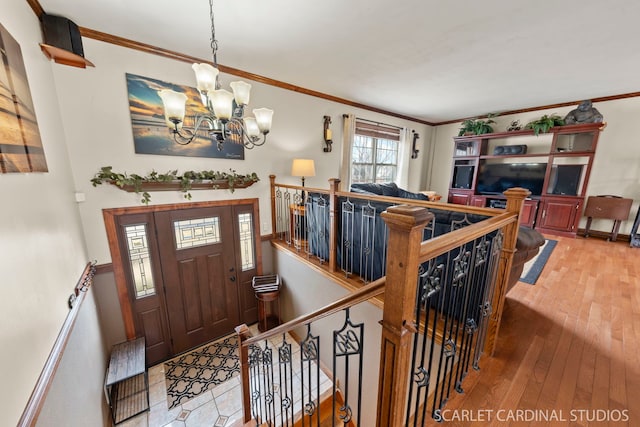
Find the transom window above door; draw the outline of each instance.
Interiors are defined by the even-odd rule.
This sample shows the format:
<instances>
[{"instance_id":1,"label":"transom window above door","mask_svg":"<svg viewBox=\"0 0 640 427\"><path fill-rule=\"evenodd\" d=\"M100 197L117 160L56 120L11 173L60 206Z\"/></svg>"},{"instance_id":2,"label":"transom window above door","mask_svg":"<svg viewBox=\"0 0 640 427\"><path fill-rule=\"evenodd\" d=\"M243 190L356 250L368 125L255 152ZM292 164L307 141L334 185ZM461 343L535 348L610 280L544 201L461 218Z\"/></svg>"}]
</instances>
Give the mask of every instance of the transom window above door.
<instances>
[{"instance_id":1,"label":"transom window above door","mask_svg":"<svg viewBox=\"0 0 640 427\"><path fill-rule=\"evenodd\" d=\"M197 247L221 242L220 221L218 217L213 217L209 218L203 218L175 221L174 222L176 249L183 249Z\"/></svg>"}]
</instances>

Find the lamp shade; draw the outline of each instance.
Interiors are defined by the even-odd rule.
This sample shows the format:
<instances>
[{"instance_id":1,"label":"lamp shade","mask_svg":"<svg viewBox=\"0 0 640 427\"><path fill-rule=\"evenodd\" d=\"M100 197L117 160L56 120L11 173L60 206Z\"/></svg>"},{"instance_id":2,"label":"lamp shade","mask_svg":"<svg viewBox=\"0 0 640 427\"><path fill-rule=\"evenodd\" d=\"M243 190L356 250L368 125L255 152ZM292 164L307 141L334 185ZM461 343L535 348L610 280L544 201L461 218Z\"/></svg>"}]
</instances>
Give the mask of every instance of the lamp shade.
<instances>
[{"instance_id":1,"label":"lamp shade","mask_svg":"<svg viewBox=\"0 0 640 427\"><path fill-rule=\"evenodd\" d=\"M255 118L251 117L245 117L244 120L246 131L248 136L251 137L259 137L260 133L260 131Z\"/></svg>"},{"instance_id":2,"label":"lamp shade","mask_svg":"<svg viewBox=\"0 0 640 427\"><path fill-rule=\"evenodd\" d=\"M165 118L169 127L172 128L181 124L184 118L187 96L183 93L165 89L158 92L158 94L162 100L164 106Z\"/></svg>"},{"instance_id":3,"label":"lamp shade","mask_svg":"<svg viewBox=\"0 0 640 427\"><path fill-rule=\"evenodd\" d=\"M211 95L211 102L214 113L217 118L223 120L229 119L231 117L233 110L233 94L223 89L214 90Z\"/></svg>"},{"instance_id":4,"label":"lamp shade","mask_svg":"<svg viewBox=\"0 0 640 427\"><path fill-rule=\"evenodd\" d=\"M237 105L247 105L249 102L251 85L245 82L241 81L230 82L230 87L232 88L235 100Z\"/></svg>"},{"instance_id":5,"label":"lamp shade","mask_svg":"<svg viewBox=\"0 0 640 427\"><path fill-rule=\"evenodd\" d=\"M315 176L315 167L313 159L294 159L292 164L291 175L297 177L310 177Z\"/></svg>"},{"instance_id":6,"label":"lamp shade","mask_svg":"<svg viewBox=\"0 0 640 427\"><path fill-rule=\"evenodd\" d=\"M218 69L209 64L202 63L200 64L193 64L192 68L195 72L197 84L197 89L202 93L207 93L211 92L216 89L216 85L217 77L219 73Z\"/></svg>"},{"instance_id":7,"label":"lamp shade","mask_svg":"<svg viewBox=\"0 0 640 427\"><path fill-rule=\"evenodd\" d=\"M268 133L270 131L272 123L273 110L265 108L260 108L258 109L254 109L253 112L258 126L261 132L264 134Z\"/></svg>"}]
</instances>

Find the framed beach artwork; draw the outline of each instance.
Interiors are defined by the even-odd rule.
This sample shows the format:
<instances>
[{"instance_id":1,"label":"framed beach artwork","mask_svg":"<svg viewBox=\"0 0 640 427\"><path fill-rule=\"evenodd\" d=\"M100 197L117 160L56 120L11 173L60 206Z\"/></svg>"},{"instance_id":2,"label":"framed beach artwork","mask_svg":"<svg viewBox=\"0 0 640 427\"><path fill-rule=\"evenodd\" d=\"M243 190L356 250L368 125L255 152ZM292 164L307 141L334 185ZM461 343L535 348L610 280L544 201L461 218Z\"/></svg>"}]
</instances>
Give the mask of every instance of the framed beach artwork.
<instances>
[{"instance_id":1,"label":"framed beach artwork","mask_svg":"<svg viewBox=\"0 0 640 427\"><path fill-rule=\"evenodd\" d=\"M222 150L218 149L216 142L211 140L206 130L200 130L192 142L187 145L179 145L174 141L172 133L166 124L162 102L158 94L158 90L167 89L185 93L188 97L184 127L193 129L196 114L206 114L207 110L202 103L199 92L194 88L174 84L155 79L127 73L126 77L129 105L133 134L135 153L142 154L203 157L244 160L244 145L228 139L222 146Z\"/></svg>"},{"instance_id":2,"label":"framed beach artwork","mask_svg":"<svg viewBox=\"0 0 640 427\"><path fill-rule=\"evenodd\" d=\"M0 23L0 169L0 173L49 172L46 161L27 78L26 71L20 47L17 42Z\"/></svg>"}]
</instances>

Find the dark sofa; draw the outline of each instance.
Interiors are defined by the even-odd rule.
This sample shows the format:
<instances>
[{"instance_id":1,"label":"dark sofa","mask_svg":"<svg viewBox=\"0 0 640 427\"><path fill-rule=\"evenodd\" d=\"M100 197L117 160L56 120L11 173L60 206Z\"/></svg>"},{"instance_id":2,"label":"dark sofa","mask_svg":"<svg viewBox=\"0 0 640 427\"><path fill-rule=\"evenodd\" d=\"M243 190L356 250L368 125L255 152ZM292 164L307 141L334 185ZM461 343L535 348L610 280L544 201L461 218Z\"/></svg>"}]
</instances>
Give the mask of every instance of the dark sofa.
<instances>
[{"instance_id":1,"label":"dark sofa","mask_svg":"<svg viewBox=\"0 0 640 427\"><path fill-rule=\"evenodd\" d=\"M513 258L512 266L507 284L507 291L511 289L517 282L521 276L525 263L536 255L545 241L544 237L537 231L527 227L520 226L516 246L516 252ZM351 184L351 192L366 194L371 194L417 200L429 200L428 197L420 193L413 193L400 188L394 183L372 184ZM487 217L479 215L465 215L460 213L437 209L429 209L435 216L431 237L440 235L447 232L451 231L451 224L457 222L467 221L471 223L477 222Z\"/></svg>"}]
</instances>

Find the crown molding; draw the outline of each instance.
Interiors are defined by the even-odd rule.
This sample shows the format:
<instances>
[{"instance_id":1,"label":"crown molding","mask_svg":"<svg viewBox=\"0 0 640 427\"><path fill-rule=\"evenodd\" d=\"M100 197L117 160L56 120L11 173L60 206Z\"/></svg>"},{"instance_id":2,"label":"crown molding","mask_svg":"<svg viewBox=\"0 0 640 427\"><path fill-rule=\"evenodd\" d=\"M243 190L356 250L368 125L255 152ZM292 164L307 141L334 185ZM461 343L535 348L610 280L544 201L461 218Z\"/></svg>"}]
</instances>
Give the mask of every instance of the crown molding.
<instances>
[{"instance_id":1,"label":"crown molding","mask_svg":"<svg viewBox=\"0 0 640 427\"><path fill-rule=\"evenodd\" d=\"M218 68L221 72L252 80L260 83L350 106L430 126L438 126L461 122L469 118L481 118L486 116L467 117L437 122L433 122L401 114L338 97L321 92L305 88L249 72L218 64ZM200 62L210 62L203 59L121 37L80 26L79 27L80 33L84 37L172 59L188 63ZM579 100L500 112L495 116L502 116L576 105L580 103L583 99ZM636 97L640 96L640 91L623 94L594 98L590 99L593 103ZM45 12L38 0L26 0L38 18Z\"/></svg>"}]
</instances>

